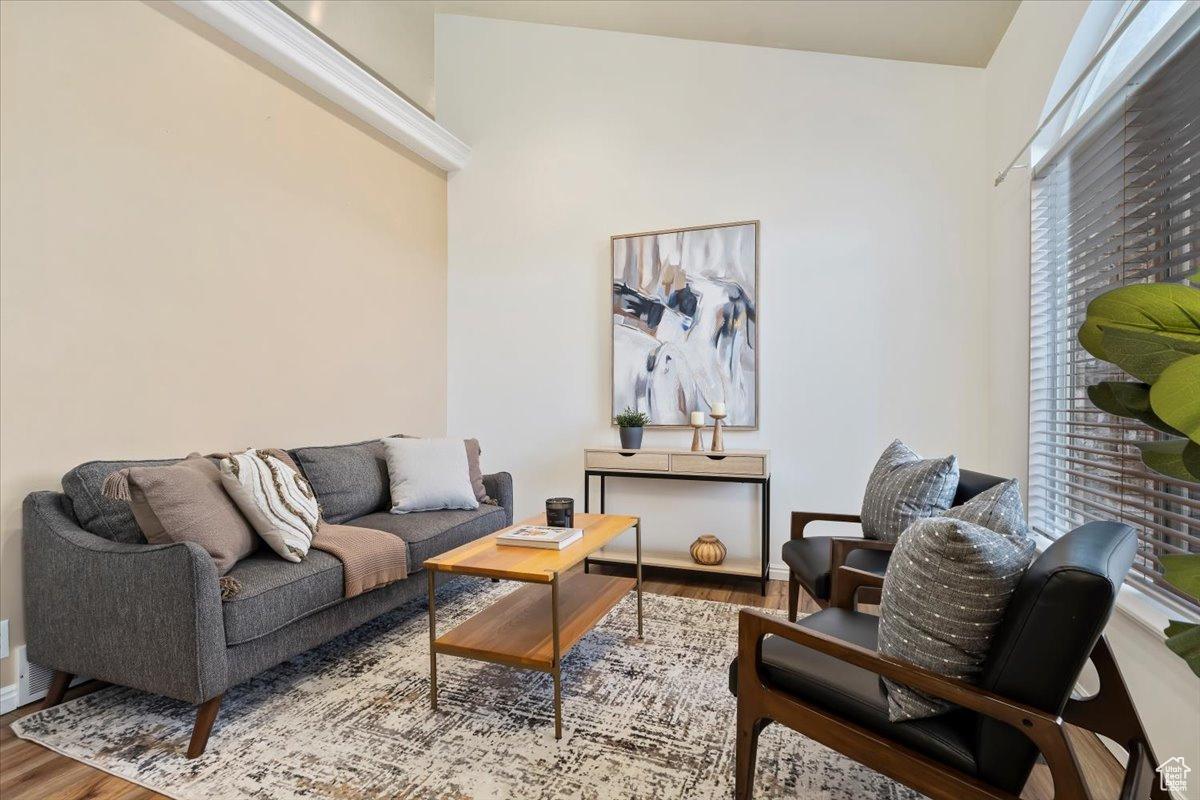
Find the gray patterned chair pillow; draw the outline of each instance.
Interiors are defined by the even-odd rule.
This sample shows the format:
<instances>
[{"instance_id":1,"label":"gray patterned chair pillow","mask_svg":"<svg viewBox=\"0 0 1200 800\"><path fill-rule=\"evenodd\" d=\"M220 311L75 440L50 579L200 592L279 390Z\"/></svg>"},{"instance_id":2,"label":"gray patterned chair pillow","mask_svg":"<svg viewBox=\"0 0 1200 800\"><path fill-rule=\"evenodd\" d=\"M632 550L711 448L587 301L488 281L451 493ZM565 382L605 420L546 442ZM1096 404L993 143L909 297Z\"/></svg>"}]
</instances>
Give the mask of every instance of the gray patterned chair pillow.
<instances>
[{"instance_id":1,"label":"gray patterned chair pillow","mask_svg":"<svg viewBox=\"0 0 1200 800\"><path fill-rule=\"evenodd\" d=\"M949 509L958 486L959 470L957 459L954 455L938 459L923 459L897 438L883 453L869 477L861 512L863 534L867 538L894 542L914 520L936 515Z\"/></svg>"},{"instance_id":2,"label":"gray patterned chair pillow","mask_svg":"<svg viewBox=\"0 0 1200 800\"><path fill-rule=\"evenodd\" d=\"M886 572L880 608L879 653L954 678L974 683L979 677L995 631L1001 623L1015 587L1034 556L1034 543L1024 535L1005 535L966 521L943 516L915 521L896 544ZM884 678L888 696L889 719L894 722L930 717L949 711L955 706Z\"/></svg>"},{"instance_id":3,"label":"gray patterned chair pillow","mask_svg":"<svg viewBox=\"0 0 1200 800\"><path fill-rule=\"evenodd\" d=\"M1005 535L1027 536L1028 532L1018 480L1011 479L990 488L960 506L952 507L940 516L967 521Z\"/></svg>"}]
</instances>

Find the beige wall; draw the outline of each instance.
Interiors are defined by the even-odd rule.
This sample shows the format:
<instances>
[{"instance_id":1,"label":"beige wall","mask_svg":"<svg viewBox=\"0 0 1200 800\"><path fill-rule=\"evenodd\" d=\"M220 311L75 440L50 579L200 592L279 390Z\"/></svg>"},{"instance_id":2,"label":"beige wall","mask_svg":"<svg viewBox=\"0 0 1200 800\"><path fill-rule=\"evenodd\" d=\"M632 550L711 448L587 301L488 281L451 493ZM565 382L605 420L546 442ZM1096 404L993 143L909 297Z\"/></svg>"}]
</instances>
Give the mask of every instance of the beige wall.
<instances>
[{"instance_id":1,"label":"beige wall","mask_svg":"<svg viewBox=\"0 0 1200 800\"><path fill-rule=\"evenodd\" d=\"M0 219L0 617L10 620L11 645L23 642L20 555L22 497L31 490L57 488L61 474L78 462L94 458L178 456L193 450L337 442L403 430L439 434L445 429L446 185L444 175L412 160L184 25L170 8L131 3L6 2L0 6L0 169L3 173ZM17 680L11 656L0 668L0 686Z\"/></svg>"}]
</instances>

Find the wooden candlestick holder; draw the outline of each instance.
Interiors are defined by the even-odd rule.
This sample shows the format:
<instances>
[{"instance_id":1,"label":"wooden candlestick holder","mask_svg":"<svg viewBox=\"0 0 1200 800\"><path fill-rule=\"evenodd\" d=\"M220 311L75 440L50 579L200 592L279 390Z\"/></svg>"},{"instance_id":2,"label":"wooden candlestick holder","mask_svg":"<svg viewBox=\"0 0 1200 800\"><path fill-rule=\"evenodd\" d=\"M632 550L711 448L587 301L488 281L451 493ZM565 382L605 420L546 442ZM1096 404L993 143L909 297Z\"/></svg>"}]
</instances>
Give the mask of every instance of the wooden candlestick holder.
<instances>
[{"instance_id":1,"label":"wooden candlestick holder","mask_svg":"<svg viewBox=\"0 0 1200 800\"><path fill-rule=\"evenodd\" d=\"M714 452L724 452L722 432L723 425L722 421L726 416L726 414L709 414L714 420L714 428L711 449Z\"/></svg>"},{"instance_id":2,"label":"wooden candlestick holder","mask_svg":"<svg viewBox=\"0 0 1200 800\"><path fill-rule=\"evenodd\" d=\"M694 432L691 447L691 452L703 452L704 448L703 444L702 433L704 426L702 425L692 425Z\"/></svg>"}]
</instances>

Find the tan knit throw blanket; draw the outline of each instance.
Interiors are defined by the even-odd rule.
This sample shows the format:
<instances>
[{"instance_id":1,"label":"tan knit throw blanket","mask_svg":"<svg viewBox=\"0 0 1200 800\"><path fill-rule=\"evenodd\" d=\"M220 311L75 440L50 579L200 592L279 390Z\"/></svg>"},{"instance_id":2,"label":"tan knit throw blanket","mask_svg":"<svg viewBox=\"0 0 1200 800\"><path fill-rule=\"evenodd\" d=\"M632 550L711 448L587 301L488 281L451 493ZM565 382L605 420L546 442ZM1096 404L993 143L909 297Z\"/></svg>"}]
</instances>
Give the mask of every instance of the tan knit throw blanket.
<instances>
[{"instance_id":1,"label":"tan knit throw blanket","mask_svg":"<svg viewBox=\"0 0 1200 800\"><path fill-rule=\"evenodd\" d=\"M322 519L311 543L311 547L327 552L343 562L344 598L350 598L407 577L407 544L399 537L383 531L358 527L330 524ZM267 451L300 473L298 466L285 450L271 449Z\"/></svg>"},{"instance_id":2,"label":"tan knit throw blanket","mask_svg":"<svg viewBox=\"0 0 1200 800\"><path fill-rule=\"evenodd\" d=\"M393 582L404 579L408 576L406 543L398 536L384 531L322 522L312 540L312 547L332 554L342 562L344 578L344 597L350 598Z\"/></svg>"},{"instance_id":3,"label":"tan knit throw blanket","mask_svg":"<svg viewBox=\"0 0 1200 800\"><path fill-rule=\"evenodd\" d=\"M322 519L311 543L311 547L330 553L343 563L344 597L350 598L407 577L407 544L399 537L383 531L358 527L330 524ZM237 596L241 588L237 580L228 576L221 578L222 600L229 600ZM278 458L300 474L300 470L286 450L267 448L266 452ZM229 458L229 453L214 453L208 457Z\"/></svg>"},{"instance_id":4,"label":"tan knit throw blanket","mask_svg":"<svg viewBox=\"0 0 1200 800\"><path fill-rule=\"evenodd\" d=\"M405 541L391 534L372 529L322 523L310 547L332 554L343 563L344 597L350 598L407 577L407 551ZM241 593L241 583L233 576L227 575L219 578L222 602L233 600Z\"/></svg>"}]
</instances>

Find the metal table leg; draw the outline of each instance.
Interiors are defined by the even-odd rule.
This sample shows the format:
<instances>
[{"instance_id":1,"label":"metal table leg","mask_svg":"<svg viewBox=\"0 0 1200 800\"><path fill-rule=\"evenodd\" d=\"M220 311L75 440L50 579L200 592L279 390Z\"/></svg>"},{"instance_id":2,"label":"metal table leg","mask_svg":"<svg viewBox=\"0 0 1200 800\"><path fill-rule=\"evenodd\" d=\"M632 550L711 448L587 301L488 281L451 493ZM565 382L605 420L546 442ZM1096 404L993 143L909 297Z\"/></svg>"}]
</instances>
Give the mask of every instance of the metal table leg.
<instances>
[{"instance_id":1,"label":"metal table leg","mask_svg":"<svg viewBox=\"0 0 1200 800\"><path fill-rule=\"evenodd\" d=\"M558 741L562 738L561 683L560 623L559 618L559 576L555 574L551 583L552 617L553 663L554 698L555 718L555 737Z\"/></svg>"},{"instance_id":2,"label":"metal table leg","mask_svg":"<svg viewBox=\"0 0 1200 800\"><path fill-rule=\"evenodd\" d=\"M437 710L437 666L435 646L436 637L435 570L428 569L428 596L430 643L430 692L431 706L432 710Z\"/></svg>"},{"instance_id":3,"label":"metal table leg","mask_svg":"<svg viewBox=\"0 0 1200 800\"><path fill-rule=\"evenodd\" d=\"M762 596L766 597L769 577L770 531L770 477L768 476L762 484L762 545L760 588Z\"/></svg>"},{"instance_id":4,"label":"metal table leg","mask_svg":"<svg viewBox=\"0 0 1200 800\"><path fill-rule=\"evenodd\" d=\"M643 616L642 593L643 586L642 577L642 551L641 520L638 516L635 528L636 550L636 581L637 603L638 639L644 639L643 630Z\"/></svg>"},{"instance_id":5,"label":"metal table leg","mask_svg":"<svg viewBox=\"0 0 1200 800\"><path fill-rule=\"evenodd\" d=\"M591 477L590 473L585 470L584 505L584 513L590 513L590 483ZM590 559L586 556L583 563L584 573L589 575L590 571Z\"/></svg>"}]
</instances>

